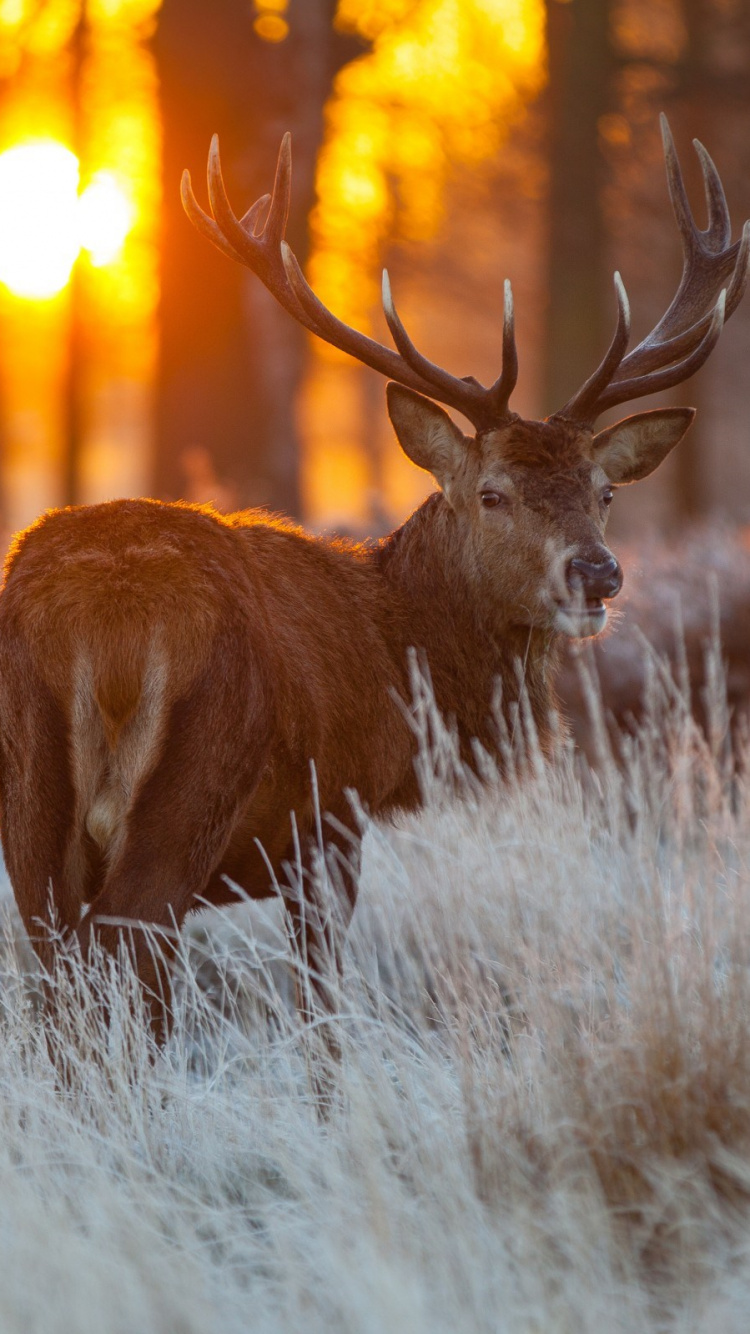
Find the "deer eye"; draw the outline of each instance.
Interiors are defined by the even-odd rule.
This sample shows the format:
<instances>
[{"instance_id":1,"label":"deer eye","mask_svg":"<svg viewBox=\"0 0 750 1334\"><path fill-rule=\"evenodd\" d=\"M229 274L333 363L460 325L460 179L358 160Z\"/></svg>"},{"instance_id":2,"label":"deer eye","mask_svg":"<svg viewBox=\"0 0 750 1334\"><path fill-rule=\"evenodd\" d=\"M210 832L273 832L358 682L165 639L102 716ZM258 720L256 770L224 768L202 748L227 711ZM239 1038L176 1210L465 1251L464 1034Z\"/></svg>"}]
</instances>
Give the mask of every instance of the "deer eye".
<instances>
[{"instance_id":1,"label":"deer eye","mask_svg":"<svg viewBox=\"0 0 750 1334\"><path fill-rule=\"evenodd\" d=\"M607 509L611 505L614 497L614 492L612 488L608 488L602 492L600 499L602 505Z\"/></svg>"},{"instance_id":2,"label":"deer eye","mask_svg":"<svg viewBox=\"0 0 750 1334\"><path fill-rule=\"evenodd\" d=\"M485 490L480 493L482 505L486 508L491 508L496 507L505 501L506 498L499 492L492 490Z\"/></svg>"}]
</instances>

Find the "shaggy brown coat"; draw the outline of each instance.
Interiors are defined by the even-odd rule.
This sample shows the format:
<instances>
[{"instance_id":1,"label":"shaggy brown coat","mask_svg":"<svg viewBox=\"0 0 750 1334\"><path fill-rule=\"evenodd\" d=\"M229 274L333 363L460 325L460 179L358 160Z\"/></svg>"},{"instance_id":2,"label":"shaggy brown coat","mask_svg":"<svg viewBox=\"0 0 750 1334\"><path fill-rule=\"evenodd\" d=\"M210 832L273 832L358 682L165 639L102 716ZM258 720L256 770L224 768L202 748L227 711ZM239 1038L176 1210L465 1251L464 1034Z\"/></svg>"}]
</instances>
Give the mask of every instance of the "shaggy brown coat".
<instances>
[{"instance_id":1,"label":"shaggy brown coat","mask_svg":"<svg viewBox=\"0 0 750 1334\"><path fill-rule=\"evenodd\" d=\"M641 414L600 433L562 421L520 422L467 439L443 410L404 387L389 386L389 408L400 442L415 461L431 469L441 486L400 529L379 544L357 546L313 538L287 523L255 512L224 517L204 507L130 499L49 512L16 539L8 559L0 609L0 787L2 834L8 869L24 922L48 964L53 948L43 930L53 909L56 925L88 947L94 928L104 947L114 951L123 919L170 930L202 899L221 904L234 896L228 879L255 897L286 881L285 864L314 857L316 813L312 763L328 842L340 851L347 921L356 897L356 857L352 858L350 789L371 812L383 815L418 802L414 732L408 721L410 648L429 666L438 709L455 723L463 756L470 762L475 739L497 751L492 705L499 682L507 722L519 696L519 662L541 745L547 745L555 705L551 682L560 634L595 634L607 616L602 599L618 591L619 574L586 602L571 571L573 557L617 570L603 539L611 484L644 476L682 436L693 414L682 408ZM316 966L327 940L310 912L290 893L288 909L308 959ZM155 989L161 971L142 932L133 935L136 964L144 984Z\"/></svg>"}]
</instances>

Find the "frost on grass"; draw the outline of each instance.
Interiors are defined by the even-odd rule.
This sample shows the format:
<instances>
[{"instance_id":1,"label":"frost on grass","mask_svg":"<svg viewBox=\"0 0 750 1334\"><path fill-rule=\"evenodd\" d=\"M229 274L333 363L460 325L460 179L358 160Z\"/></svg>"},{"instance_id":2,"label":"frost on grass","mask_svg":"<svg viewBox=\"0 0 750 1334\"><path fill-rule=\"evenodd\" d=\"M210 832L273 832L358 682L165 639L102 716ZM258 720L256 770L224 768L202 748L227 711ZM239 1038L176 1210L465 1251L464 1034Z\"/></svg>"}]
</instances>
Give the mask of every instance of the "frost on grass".
<instances>
[{"instance_id":1,"label":"frost on grass","mask_svg":"<svg viewBox=\"0 0 750 1334\"><path fill-rule=\"evenodd\" d=\"M522 713L504 744L513 780L479 785L463 773L424 688L415 703L426 810L391 827L364 824L365 874L334 1018L303 1026L294 1013L289 951L280 916L251 908L194 919L177 965L179 1003L176 1028L164 1052L154 1052L128 965L104 960L86 973L73 960L56 978L55 1019L41 1014L33 966L8 906L0 982L0 1327L4 1334L232 1331L387 1332L746 1330L750 1319L750 806L745 756L727 754L719 704L708 740L693 726L684 692L655 671L652 718L621 764L613 761L603 724L596 772L584 772L563 743L553 764L542 762ZM342 1053L325 1116L316 1104L329 1027Z\"/></svg>"}]
</instances>

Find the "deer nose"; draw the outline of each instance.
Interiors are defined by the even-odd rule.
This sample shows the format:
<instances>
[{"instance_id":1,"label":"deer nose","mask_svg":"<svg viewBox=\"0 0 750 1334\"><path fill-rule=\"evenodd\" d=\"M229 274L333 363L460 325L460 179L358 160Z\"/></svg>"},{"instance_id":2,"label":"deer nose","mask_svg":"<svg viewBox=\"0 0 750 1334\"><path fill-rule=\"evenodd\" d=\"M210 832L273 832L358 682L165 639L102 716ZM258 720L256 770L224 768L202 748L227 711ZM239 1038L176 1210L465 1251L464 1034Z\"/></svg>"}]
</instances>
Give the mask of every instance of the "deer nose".
<instances>
[{"instance_id":1,"label":"deer nose","mask_svg":"<svg viewBox=\"0 0 750 1334\"><path fill-rule=\"evenodd\" d=\"M623 581L622 572L616 559L611 555L602 561L594 563L578 558L573 558L569 563L567 573L567 582L571 591L580 591L588 598L612 598L619 592Z\"/></svg>"}]
</instances>

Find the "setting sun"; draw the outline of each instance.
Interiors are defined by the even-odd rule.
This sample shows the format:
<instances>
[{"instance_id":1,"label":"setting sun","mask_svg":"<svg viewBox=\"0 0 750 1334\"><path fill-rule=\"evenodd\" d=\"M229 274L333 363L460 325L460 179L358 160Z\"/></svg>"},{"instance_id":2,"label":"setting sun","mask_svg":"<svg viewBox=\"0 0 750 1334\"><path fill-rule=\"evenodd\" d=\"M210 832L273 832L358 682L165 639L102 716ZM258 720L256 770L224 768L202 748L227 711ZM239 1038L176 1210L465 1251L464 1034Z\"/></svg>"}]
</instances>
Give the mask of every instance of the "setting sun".
<instances>
[{"instance_id":1,"label":"setting sun","mask_svg":"<svg viewBox=\"0 0 750 1334\"><path fill-rule=\"evenodd\" d=\"M15 295L31 298L51 297L65 286L79 249L77 212L78 162L74 154L62 144L51 141L40 141L12 147L0 155L0 279Z\"/></svg>"},{"instance_id":2,"label":"setting sun","mask_svg":"<svg viewBox=\"0 0 750 1334\"><path fill-rule=\"evenodd\" d=\"M60 292L67 282L80 249L87 249L95 266L109 263L119 251L132 224L132 209L111 172L99 172L79 196L79 163L72 151L58 141L44 140L15 146L0 154L0 280L16 296L27 298L49 298Z\"/></svg>"}]
</instances>

